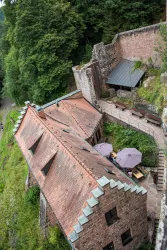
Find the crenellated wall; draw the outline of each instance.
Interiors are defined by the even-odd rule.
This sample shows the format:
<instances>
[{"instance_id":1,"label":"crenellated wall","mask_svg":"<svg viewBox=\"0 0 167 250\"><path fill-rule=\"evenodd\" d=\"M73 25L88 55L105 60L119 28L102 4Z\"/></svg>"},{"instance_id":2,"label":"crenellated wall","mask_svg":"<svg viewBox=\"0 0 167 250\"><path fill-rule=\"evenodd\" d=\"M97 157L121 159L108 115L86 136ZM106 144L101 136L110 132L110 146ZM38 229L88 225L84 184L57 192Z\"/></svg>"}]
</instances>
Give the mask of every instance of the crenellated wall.
<instances>
[{"instance_id":1,"label":"crenellated wall","mask_svg":"<svg viewBox=\"0 0 167 250\"><path fill-rule=\"evenodd\" d=\"M95 197L87 201L89 206L83 209L83 215L78 218L79 224L74 226L75 232L72 233L70 237L71 238L76 249L81 250L81 249L88 250L99 250L104 249L104 247L112 242L115 250L132 250L138 248L141 243L147 242L148 238L148 234L147 213L146 204L147 196L146 191L139 187L115 181L111 179L108 183L104 184L107 179L104 177L97 181L103 183L101 187L102 189L97 188L96 190L92 191ZM116 206L118 218L111 226L107 226L105 217L105 213L109 211ZM132 241L125 246L122 245L121 235L129 229L131 233Z\"/></svg>"}]
</instances>

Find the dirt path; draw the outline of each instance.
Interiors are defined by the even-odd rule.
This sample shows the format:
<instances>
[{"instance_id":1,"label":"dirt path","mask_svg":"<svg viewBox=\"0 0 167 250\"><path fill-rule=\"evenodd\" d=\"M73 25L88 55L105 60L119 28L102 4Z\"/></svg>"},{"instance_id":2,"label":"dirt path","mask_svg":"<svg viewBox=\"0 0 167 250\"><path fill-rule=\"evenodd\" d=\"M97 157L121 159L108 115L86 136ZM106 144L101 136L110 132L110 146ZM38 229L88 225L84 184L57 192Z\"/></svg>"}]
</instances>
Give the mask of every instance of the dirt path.
<instances>
[{"instance_id":1,"label":"dirt path","mask_svg":"<svg viewBox=\"0 0 167 250\"><path fill-rule=\"evenodd\" d=\"M6 119L6 117L9 112L12 108L12 101L10 99L6 98L1 101L2 105L0 108L0 113L2 116L2 121L3 125L5 125ZM0 131L0 140L2 137L3 131Z\"/></svg>"}]
</instances>

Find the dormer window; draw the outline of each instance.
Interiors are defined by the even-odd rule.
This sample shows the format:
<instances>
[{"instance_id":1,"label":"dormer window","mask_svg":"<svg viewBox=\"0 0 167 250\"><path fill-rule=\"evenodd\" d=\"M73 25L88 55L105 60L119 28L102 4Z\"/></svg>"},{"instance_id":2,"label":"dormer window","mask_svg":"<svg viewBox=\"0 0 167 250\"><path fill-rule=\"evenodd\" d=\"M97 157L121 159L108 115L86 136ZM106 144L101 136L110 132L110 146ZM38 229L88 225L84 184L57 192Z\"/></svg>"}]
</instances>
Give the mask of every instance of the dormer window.
<instances>
[{"instance_id":1,"label":"dormer window","mask_svg":"<svg viewBox=\"0 0 167 250\"><path fill-rule=\"evenodd\" d=\"M48 162L49 163L45 163L47 164L41 169L43 170L41 170L44 176L47 176L48 173L55 158L55 154Z\"/></svg>"},{"instance_id":2,"label":"dormer window","mask_svg":"<svg viewBox=\"0 0 167 250\"><path fill-rule=\"evenodd\" d=\"M39 143L41 139L42 135L41 135L29 149L33 155L34 155Z\"/></svg>"}]
</instances>

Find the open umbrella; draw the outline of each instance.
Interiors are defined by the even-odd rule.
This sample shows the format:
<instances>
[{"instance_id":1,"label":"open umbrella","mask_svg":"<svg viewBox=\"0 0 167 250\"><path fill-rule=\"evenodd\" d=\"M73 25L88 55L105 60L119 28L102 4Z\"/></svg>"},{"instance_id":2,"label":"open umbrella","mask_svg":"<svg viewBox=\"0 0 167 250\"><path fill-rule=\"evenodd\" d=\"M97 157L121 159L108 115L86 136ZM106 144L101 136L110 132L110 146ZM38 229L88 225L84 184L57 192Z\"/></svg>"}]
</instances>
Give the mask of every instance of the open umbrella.
<instances>
[{"instance_id":1,"label":"open umbrella","mask_svg":"<svg viewBox=\"0 0 167 250\"><path fill-rule=\"evenodd\" d=\"M140 163L141 163L142 159L142 153L137 150L138 149L132 148L126 148L124 149L119 152L118 152L117 156L116 161L122 168L133 168Z\"/></svg>"},{"instance_id":2,"label":"open umbrella","mask_svg":"<svg viewBox=\"0 0 167 250\"><path fill-rule=\"evenodd\" d=\"M112 144L104 143L100 143L102 144L96 144L94 147L94 149L102 155L105 156L109 156L110 154L113 150Z\"/></svg>"}]
</instances>

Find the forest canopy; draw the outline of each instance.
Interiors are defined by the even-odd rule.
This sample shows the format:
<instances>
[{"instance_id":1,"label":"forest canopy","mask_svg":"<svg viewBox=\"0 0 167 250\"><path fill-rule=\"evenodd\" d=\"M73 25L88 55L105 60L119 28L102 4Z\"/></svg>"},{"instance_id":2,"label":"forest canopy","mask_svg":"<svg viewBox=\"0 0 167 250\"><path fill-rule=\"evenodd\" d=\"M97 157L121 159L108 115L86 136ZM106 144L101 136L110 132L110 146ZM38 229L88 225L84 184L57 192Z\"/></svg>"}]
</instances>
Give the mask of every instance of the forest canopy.
<instances>
[{"instance_id":1,"label":"forest canopy","mask_svg":"<svg viewBox=\"0 0 167 250\"><path fill-rule=\"evenodd\" d=\"M106 43L110 43L116 33L127 30L159 22L163 18L164 1L148 0L135 1L123 0L70 0L72 1L62 0L57 1L53 0L5 0L5 5L3 8L5 20L0 22L0 73L3 77L3 92L19 104L22 104L25 100L29 100L41 105L62 95L66 90L72 75L71 67L77 64L86 62L90 59L92 48L94 44L102 41ZM2 16L0 11L0 19L3 20Z\"/></svg>"}]
</instances>

